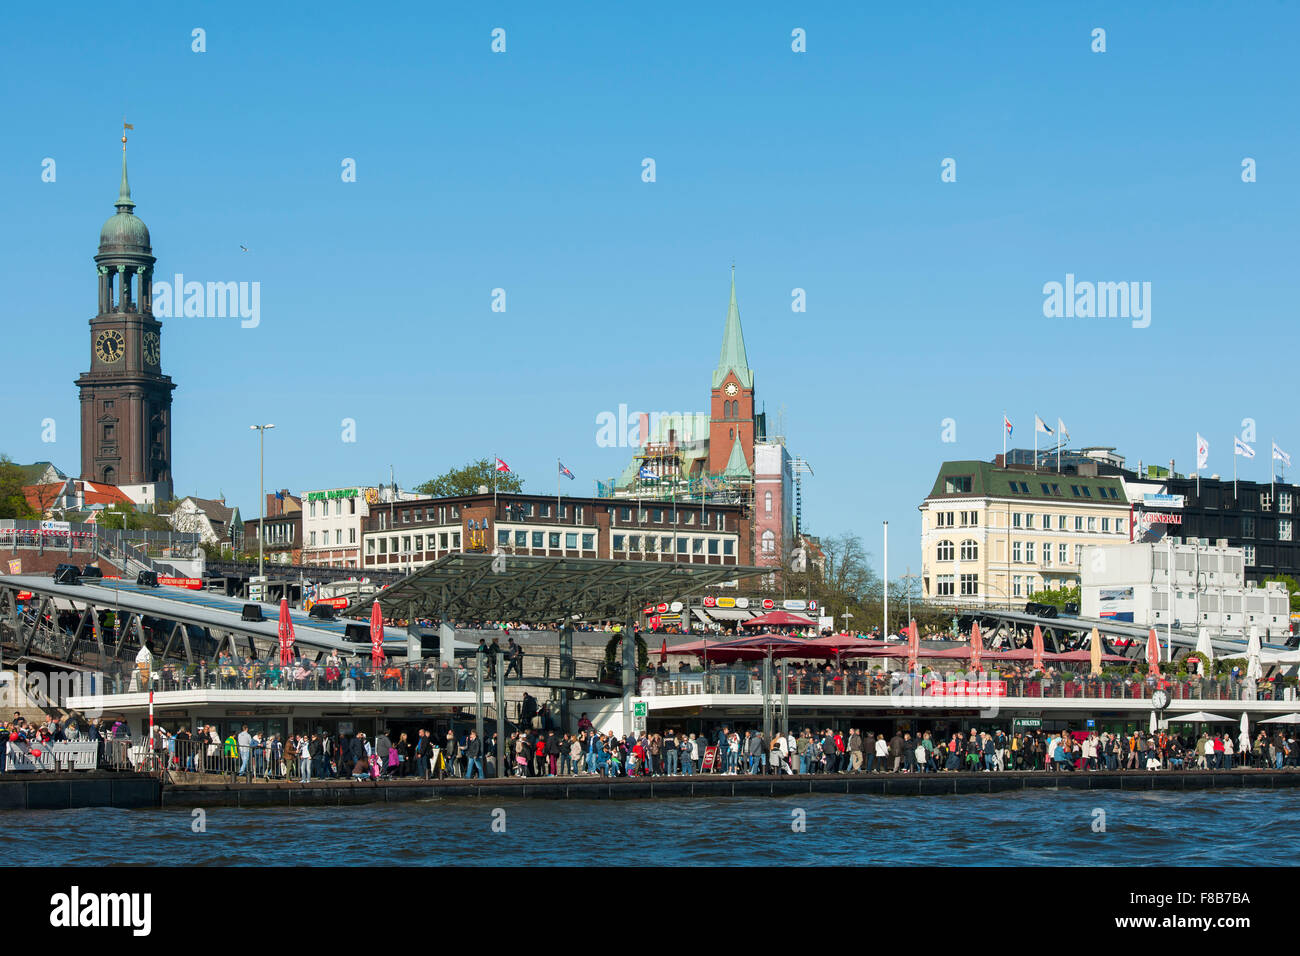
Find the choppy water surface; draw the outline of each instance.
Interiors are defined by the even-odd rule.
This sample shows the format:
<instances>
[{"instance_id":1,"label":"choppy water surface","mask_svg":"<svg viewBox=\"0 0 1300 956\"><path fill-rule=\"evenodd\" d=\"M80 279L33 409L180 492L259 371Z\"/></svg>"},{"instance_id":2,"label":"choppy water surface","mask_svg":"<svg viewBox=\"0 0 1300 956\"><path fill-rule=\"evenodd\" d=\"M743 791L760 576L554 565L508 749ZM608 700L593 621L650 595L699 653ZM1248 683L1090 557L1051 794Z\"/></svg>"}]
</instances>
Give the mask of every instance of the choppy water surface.
<instances>
[{"instance_id":1,"label":"choppy water surface","mask_svg":"<svg viewBox=\"0 0 1300 956\"><path fill-rule=\"evenodd\" d=\"M1297 857L1290 838L1300 820L1300 795L1293 791L1250 790L1182 793L1090 793L1075 791L1033 791L1003 794L920 797L836 795L615 801L469 800L460 798L333 808L209 809L204 833L193 833L191 811L90 809L46 812L0 811L0 859L6 865L574 865L1116 865L1291 865ZM504 810L505 833L492 830L495 810ZM805 832L794 832L797 811L804 811Z\"/></svg>"}]
</instances>

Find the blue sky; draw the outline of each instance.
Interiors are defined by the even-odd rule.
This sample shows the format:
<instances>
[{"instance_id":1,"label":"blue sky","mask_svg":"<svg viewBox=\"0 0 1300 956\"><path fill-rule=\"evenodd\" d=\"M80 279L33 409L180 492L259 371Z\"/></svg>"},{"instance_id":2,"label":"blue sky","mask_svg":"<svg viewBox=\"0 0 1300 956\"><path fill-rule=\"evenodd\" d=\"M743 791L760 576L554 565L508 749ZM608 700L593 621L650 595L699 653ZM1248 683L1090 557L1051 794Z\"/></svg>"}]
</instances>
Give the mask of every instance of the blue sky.
<instances>
[{"instance_id":1,"label":"blue sky","mask_svg":"<svg viewBox=\"0 0 1300 956\"><path fill-rule=\"evenodd\" d=\"M1232 474L1232 435L1253 417L1260 444L1241 476L1268 477L1268 438L1300 454L1293 400L1297 257L1296 6L1096 3L1068 11L1030 3L804 10L777 4L472 6L129 3L107 20L98 4L11 8L0 66L8 110L0 168L11 224L4 232L8 360L0 388L0 450L23 462L47 457L71 473L79 468L77 375L88 367L97 235L117 193L121 116L134 124L129 156L136 211L151 228L158 277L261 282L261 326L245 330L233 319L172 319L163 326L163 368L176 380L173 463L178 492L226 497L256 512L256 422L276 422L267 444L267 484L297 490L397 478L407 486L474 457L501 454L534 490L553 488L557 456L575 473L574 493L620 471L628 451L596 447L596 416L609 409L704 411L722 331L732 261L758 402L817 472L805 485L805 524L814 534L861 533L878 561L881 520L891 521L891 573L919 565L919 504L943 459L993 456L1004 408L1029 445L1033 414L1064 419L1076 444L1114 444L1131 459L1191 466L1196 431L1211 440L1211 470ZM1151 282L1151 326L1136 330L1124 319L1044 319L1042 285L1070 273L1082 280ZM1256 159L1258 182L1241 182L1242 158ZM791 313L793 288L806 289L807 313ZM492 289L506 289L507 312L490 311ZM791 52L793 28L807 31L807 53ZM944 158L956 159L957 182L939 181ZM341 182L342 159L356 159L357 182ZM342 419L357 421L357 442L341 442ZM655 158L657 182L641 181L642 158ZM1093 28L1106 29L1106 53L1091 52ZM495 27L506 29L506 53L490 52ZM45 417L57 421L57 442L40 441ZM206 53L191 52L193 28L206 30ZM41 182L43 158L56 160L56 182ZM955 419L957 442L941 441L943 419Z\"/></svg>"}]
</instances>

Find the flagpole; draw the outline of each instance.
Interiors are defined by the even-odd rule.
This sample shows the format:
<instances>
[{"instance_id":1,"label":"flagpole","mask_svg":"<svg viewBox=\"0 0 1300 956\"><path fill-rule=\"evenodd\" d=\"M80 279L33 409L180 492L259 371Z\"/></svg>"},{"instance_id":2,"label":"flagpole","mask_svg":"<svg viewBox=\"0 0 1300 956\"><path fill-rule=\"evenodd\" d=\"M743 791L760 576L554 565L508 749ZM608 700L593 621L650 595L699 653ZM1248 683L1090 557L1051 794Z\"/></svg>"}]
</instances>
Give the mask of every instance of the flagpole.
<instances>
[{"instance_id":1,"label":"flagpole","mask_svg":"<svg viewBox=\"0 0 1300 956\"><path fill-rule=\"evenodd\" d=\"M1236 446L1236 439L1234 438L1233 460L1234 464L1234 505L1236 504L1238 495L1237 490L1237 464L1236 460L1238 456L1238 450Z\"/></svg>"},{"instance_id":2,"label":"flagpole","mask_svg":"<svg viewBox=\"0 0 1300 956\"><path fill-rule=\"evenodd\" d=\"M1004 409L1004 421L1001 428L1002 433L1003 453L1003 467L1006 468L1007 436L1007 423L1009 419Z\"/></svg>"},{"instance_id":3,"label":"flagpole","mask_svg":"<svg viewBox=\"0 0 1300 956\"><path fill-rule=\"evenodd\" d=\"M1275 441L1270 437L1270 442L1271 446L1270 451L1270 504L1275 500L1275 468L1276 454L1274 450L1276 447Z\"/></svg>"}]
</instances>

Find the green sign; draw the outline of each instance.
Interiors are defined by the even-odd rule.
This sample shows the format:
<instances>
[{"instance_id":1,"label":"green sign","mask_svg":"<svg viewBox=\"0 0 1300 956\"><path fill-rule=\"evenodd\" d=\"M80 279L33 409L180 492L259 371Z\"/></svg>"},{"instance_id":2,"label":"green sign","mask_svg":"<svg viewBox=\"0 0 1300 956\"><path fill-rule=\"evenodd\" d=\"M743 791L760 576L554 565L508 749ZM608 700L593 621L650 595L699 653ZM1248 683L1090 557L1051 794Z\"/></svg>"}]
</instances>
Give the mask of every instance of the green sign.
<instances>
[{"instance_id":1,"label":"green sign","mask_svg":"<svg viewBox=\"0 0 1300 956\"><path fill-rule=\"evenodd\" d=\"M648 703L643 701L633 702L633 714L635 717L642 718L646 717L648 713Z\"/></svg>"},{"instance_id":2,"label":"green sign","mask_svg":"<svg viewBox=\"0 0 1300 956\"><path fill-rule=\"evenodd\" d=\"M352 498L357 497L359 493L357 489L337 489L326 492L313 492L308 494L307 499L310 502L329 499L348 498Z\"/></svg>"},{"instance_id":3,"label":"green sign","mask_svg":"<svg viewBox=\"0 0 1300 956\"><path fill-rule=\"evenodd\" d=\"M1042 725L1042 718L1015 718L1013 721L1013 730L1030 729L1041 729Z\"/></svg>"}]
</instances>

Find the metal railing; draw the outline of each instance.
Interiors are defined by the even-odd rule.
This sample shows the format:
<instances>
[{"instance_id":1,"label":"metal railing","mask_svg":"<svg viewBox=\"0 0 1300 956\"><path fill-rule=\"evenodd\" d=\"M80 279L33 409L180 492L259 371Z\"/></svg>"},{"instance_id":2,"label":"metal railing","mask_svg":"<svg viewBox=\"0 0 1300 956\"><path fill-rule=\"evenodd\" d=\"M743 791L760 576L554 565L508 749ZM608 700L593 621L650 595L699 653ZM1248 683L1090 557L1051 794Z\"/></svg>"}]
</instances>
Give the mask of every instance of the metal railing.
<instances>
[{"instance_id":1,"label":"metal railing","mask_svg":"<svg viewBox=\"0 0 1300 956\"><path fill-rule=\"evenodd\" d=\"M1112 700L1149 700L1157 688L1165 690L1172 700L1223 701L1259 700L1266 701L1287 699L1283 686L1264 681L1256 682L1253 698L1250 682L1227 678L1214 679L1152 680L1133 678L1082 677L1029 678L1003 675L997 672L979 673L928 674L920 678L843 670L817 673L788 674L785 690L789 695L868 696L888 698L900 696L935 697L1007 697L1049 699ZM722 667L655 677L655 692L659 697L701 694L762 694L763 682L761 669ZM773 674L771 694L782 693L779 671Z\"/></svg>"}]
</instances>

